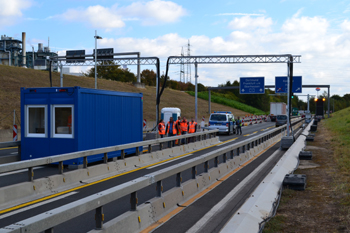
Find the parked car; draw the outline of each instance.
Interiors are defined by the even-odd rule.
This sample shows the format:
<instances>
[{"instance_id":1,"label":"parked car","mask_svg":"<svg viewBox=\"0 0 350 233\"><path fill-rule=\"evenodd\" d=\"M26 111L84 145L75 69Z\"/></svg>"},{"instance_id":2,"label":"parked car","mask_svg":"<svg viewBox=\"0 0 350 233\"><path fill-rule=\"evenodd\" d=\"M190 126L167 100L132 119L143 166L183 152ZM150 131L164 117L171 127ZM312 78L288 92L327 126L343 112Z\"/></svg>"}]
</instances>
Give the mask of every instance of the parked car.
<instances>
[{"instance_id":1,"label":"parked car","mask_svg":"<svg viewBox=\"0 0 350 233\"><path fill-rule=\"evenodd\" d=\"M276 127L277 127L281 126L287 123L287 115L277 115L276 118L276 125L275 123Z\"/></svg>"},{"instance_id":2,"label":"parked car","mask_svg":"<svg viewBox=\"0 0 350 233\"><path fill-rule=\"evenodd\" d=\"M235 129L234 116L231 112L217 111L210 115L208 128L211 129L219 129L219 133L222 133L233 134L235 133Z\"/></svg>"}]
</instances>

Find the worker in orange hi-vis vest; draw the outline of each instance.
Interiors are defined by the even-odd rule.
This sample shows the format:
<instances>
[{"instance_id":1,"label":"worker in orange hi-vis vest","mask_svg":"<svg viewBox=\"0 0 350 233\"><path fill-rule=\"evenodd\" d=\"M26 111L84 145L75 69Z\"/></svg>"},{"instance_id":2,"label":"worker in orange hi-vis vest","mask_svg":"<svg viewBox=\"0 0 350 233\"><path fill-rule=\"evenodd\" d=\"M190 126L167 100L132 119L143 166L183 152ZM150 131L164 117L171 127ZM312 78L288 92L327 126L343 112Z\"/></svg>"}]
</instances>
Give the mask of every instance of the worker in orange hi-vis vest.
<instances>
[{"instance_id":1,"label":"worker in orange hi-vis vest","mask_svg":"<svg viewBox=\"0 0 350 233\"><path fill-rule=\"evenodd\" d=\"M158 131L161 138L163 138L165 134L165 126L164 121L165 120L161 119L158 125Z\"/></svg>"},{"instance_id":2,"label":"worker in orange hi-vis vest","mask_svg":"<svg viewBox=\"0 0 350 233\"><path fill-rule=\"evenodd\" d=\"M181 134L183 135L187 134L188 130L188 122L186 118L187 117L183 117L182 121L180 122L181 130ZM185 139L182 139L182 144L186 143L185 142Z\"/></svg>"},{"instance_id":3,"label":"worker in orange hi-vis vest","mask_svg":"<svg viewBox=\"0 0 350 233\"><path fill-rule=\"evenodd\" d=\"M191 133L189 134L197 132L197 122L194 121L194 118L191 118L191 122L189 122L188 127L189 131L188 129L188 133ZM194 142L195 141L195 137L192 137L191 139L190 137L188 141L190 142Z\"/></svg>"},{"instance_id":4,"label":"worker in orange hi-vis vest","mask_svg":"<svg viewBox=\"0 0 350 233\"><path fill-rule=\"evenodd\" d=\"M176 136L177 132L176 125L175 121L173 121L173 117L170 117L169 121L166 126L166 132L168 135L168 137L175 136ZM175 145L175 140L173 141L169 141L168 144L168 148L176 146Z\"/></svg>"},{"instance_id":5,"label":"worker in orange hi-vis vest","mask_svg":"<svg viewBox=\"0 0 350 233\"><path fill-rule=\"evenodd\" d=\"M175 122L175 124L177 131L177 135L181 135L181 125L180 127L181 118L179 115L178 118ZM179 144L179 140L177 139L175 142L176 146L177 145Z\"/></svg>"},{"instance_id":6,"label":"worker in orange hi-vis vest","mask_svg":"<svg viewBox=\"0 0 350 233\"><path fill-rule=\"evenodd\" d=\"M72 132L72 116L71 114L68 118L68 122L67 125L69 129L69 134L73 133Z\"/></svg>"}]
</instances>

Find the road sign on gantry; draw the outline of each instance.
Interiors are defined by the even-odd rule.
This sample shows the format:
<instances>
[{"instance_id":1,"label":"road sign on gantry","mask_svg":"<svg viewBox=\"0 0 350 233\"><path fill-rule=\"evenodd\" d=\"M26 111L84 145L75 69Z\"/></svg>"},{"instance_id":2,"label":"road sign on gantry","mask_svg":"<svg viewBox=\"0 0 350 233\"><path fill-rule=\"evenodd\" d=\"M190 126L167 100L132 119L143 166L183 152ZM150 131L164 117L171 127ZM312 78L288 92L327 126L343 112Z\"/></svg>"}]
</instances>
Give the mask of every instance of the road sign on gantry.
<instances>
[{"instance_id":1,"label":"road sign on gantry","mask_svg":"<svg viewBox=\"0 0 350 233\"><path fill-rule=\"evenodd\" d=\"M287 93L288 85L287 80L287 76L276 76L275 79L275 93ZM295 93L302 93L302 76L293 76L292 92Z\"/></svg>"},{"instance_id":2,"label":"road sign on gantry","mask_svg":"<svg viewBox=\"0 0 350 233\"><path fill-rule=\"evenodd\" d=\"M241 77L240 80L240 94L264 94L265 92L265 90L264 85L265 87L264 81L264 77Z\"/></svg>"}]
</instances>

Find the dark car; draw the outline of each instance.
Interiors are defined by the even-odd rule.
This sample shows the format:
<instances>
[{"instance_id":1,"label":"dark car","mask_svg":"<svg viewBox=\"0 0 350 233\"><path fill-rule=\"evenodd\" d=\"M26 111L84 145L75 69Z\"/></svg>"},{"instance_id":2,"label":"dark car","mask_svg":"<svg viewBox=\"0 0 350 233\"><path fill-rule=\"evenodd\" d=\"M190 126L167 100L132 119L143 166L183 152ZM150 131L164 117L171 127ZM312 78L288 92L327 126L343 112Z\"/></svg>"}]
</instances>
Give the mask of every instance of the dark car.
<instances>
[{"instance_id":1,"label":"dark car","mask_svg":"<svg viewBox=\"0 0 350 233\"><path fill-rule=\"evenodd\" d=\"M282 126L283 125L287 123L287 115L277 115L276 118L276 127Z\"/></svg>"}]
</instances>

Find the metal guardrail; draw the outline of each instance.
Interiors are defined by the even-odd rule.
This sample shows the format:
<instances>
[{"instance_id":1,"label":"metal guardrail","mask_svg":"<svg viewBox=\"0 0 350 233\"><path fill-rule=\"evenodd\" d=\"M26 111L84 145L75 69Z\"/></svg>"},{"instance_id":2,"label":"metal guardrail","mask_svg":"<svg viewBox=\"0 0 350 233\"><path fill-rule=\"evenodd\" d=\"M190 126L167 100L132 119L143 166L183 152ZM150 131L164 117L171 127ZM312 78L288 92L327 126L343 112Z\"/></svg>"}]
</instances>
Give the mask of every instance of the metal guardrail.
<instances>
[{"instance_id":1,"label":"metal guardrail","mask_svg":"<svg viewBox=\"0 0 350 233\"><path fill-rule=\"evenodd\" d=\"M13 142L0 142L0 148L4 148L11 147L19 146L21 145L21 141L17 141Z\"/></svg>"},{"instance_id":2,"label":"metal guardrail","mask_svg":"<svg viewBox=\"0 0 350 233\"><path fill-rule=\"evenodd\" d=\"M246 140L233 144L186 161L141 177L87 197L69 204L57 208L8 226L0 230L0 233L7 233L11 232L15 233L28 232L53 232L53 227L93 210L96 211L95 217L96 225L96 229L102 229L103 225L103 206L127 195L130 195L131 211L137 211L137 191L156 183L157 189L155 196L162 197L162 180L174 175L176 175L176 186L181 187L181 172L192 168L192 179L196 179L197 174L196 167L204 163L204 172L209 173L209 161L214 158L214 166L218 168L219 162L219 156L223 154L223 164L228 161L227 157L228 153L231 159L260 144L276 136L286 130L286 126L282 126ZM293 124L299 123L302 119L293 122Z\"/></svg>"},{"instance_id":3,"label":"metal guardrail","mask_svg":"<svg viewBox=\"0 0 350 233\"><path fill-rule=\"evenodd\" d=\"M104 154L104 162L107 163L108 161L108 152L121 151L121 158L124 159L125 155L124 150L131 148L136 148L136 155L140 155L139 147L148 146L148 152L152 152L152 145L157 144L161 145L160 146L161 151L164 143L178 139L183 139L195 137L199 140L205 139L209 137L210 139L213 135L215 137L218 130L212 130L210 131L206 131L178 136L168 137L151 140L143 141L132 143L95 149L88 150L76 152L68 153L60 155L51 156L29 160L5 164L0 165L0 173L10 172L22 169L28 169L30 182L33 180L33 168L39 166L55 163L59 163L59 170L60 174L63 174L63 161L80 158L84 158L83 168L86 168L88 164L88 156L99 154ZM188 140L185 140L186 145Z\"/></svg>"}]
</instances>

